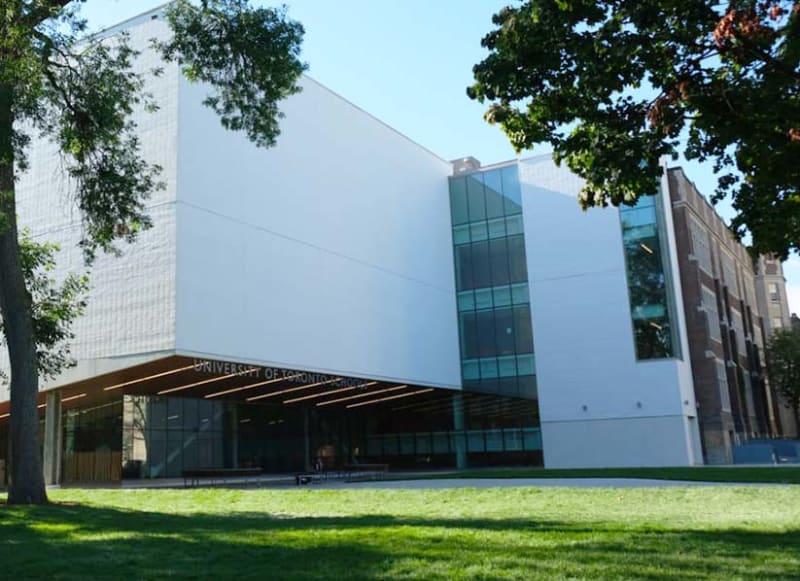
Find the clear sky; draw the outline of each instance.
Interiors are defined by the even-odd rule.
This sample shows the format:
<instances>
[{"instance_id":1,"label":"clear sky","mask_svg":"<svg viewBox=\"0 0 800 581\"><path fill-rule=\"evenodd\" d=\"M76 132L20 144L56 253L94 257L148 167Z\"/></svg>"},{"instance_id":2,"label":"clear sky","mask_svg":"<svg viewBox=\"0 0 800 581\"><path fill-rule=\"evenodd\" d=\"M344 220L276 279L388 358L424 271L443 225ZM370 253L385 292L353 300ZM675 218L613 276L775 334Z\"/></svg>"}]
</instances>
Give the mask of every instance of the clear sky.
<instances>
[{"instance_id":1,"label":"clear sky","mask_svg":"<svg viewBox=\"0 0 800 581\"><path fill-rule=\"evenodd\" d=\"M471 67L486 55L480 44L481 37L492 28L491 15L513 0L287 0L275 2L265 0L266 5L287 4L291 17L302 22L306 30L302 57L309 65L309 75L394 128L446 159L472 155L487 164L514 158L515 154L500 129L486 124L482 118L484 108L466 97L465 90L472 80ZM83 11L93 31L104 28L163 4L164 0L87 0ZM682 166L701 192L708 194L714 191L715 181L710 165L681 161ZM793 256L785 266L788 283L790 308L800 311L800 257ZM731 215L729 207L723 203L718 209L723 216Z\"/></svg>"}]
</instances>

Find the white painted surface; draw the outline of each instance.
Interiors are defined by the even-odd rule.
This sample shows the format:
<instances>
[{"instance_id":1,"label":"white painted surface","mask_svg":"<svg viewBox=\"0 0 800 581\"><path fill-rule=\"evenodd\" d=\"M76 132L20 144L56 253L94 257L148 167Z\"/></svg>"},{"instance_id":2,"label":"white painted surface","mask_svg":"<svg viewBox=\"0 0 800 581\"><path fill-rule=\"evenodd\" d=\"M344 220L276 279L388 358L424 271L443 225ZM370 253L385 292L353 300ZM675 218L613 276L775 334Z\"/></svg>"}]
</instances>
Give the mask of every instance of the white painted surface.
<instances>
[{"instance_id":1,"label":"white painted surface","mask_svg":"<svg viewBox=\"0 0 800 581\"><path fill-rule=\"evenodd\" d=\"M242 135L223 130L213 112L201 106L205 88L181 81L178 195L177 351L181 353L453 388L461 386L447 177L451 166L310 79L303 78L303 92L283 103L282 134L275 149L257 149Z\"/></svg>"},{"instance_id":2,"label":"white painted surface","mask_svg":"<svg viewBox=\"0 0 800 581\"><path fill-rule=\"evenodd\" d=\"M91 291L86 312L74 325L75 339L72 343L72 354L81 364L50 384L42 382L42 387L51 387L87 377L95 367L92 361L174 349L175 275L175 207L177 147L177 66L164 66L156 54L148 49L150 39L166 31L166 23L149 19L129 31L131 44L144 52L135 63L138 70L147 71L162 65L165 73L158 79L149 79L147 88L161 107L156 113L136 112L133 117L139 128L142 154L147 161L163 166L161 178L167 189L155 193L147 203L147 211L154 223L153 229L143 233L133 246L121 245L123 257L99 256L90 274ZM21 226L28 228L35 240L57 243L61 247L53 277L59 281L68 273L81 273L85 271L82 253L77 246L81 231L80 215L73 201L73 189L64 172L63 162L52 144L38 139L30 149L30 170L21 176L18 185L18 210ZM6 349L0 350L0 368L8 369ZM7 399L7 386L0 385L0 401Z\"/></svg>"},{"instance_id":3,"label":"white painted surface","mask_svg":"<svg viewBox=\"0 0 800 581\"><path fill-rule=\"evenodd\" d=\"M594 209L583 213L575 199L582 185L580 179L552 163L549 158L537 158L520 164L526 244L545 466L550 467L680 465L695 463L694 446L686 439L686 414L694 409L692 396L689 405L684 405L686 384L691 391L691 374L688 362L673 360L636 361L619 215L617 209Z\"/></svg>"}]
</instances>

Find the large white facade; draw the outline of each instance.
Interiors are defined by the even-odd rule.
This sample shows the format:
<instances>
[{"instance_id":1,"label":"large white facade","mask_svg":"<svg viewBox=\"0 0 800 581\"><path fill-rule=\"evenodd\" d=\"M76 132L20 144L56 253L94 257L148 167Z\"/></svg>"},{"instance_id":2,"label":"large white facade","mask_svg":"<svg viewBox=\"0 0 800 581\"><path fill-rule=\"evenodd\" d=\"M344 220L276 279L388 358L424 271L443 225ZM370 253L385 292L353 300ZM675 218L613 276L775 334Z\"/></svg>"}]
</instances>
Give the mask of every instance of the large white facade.
<instances>
[{"instance_id":1,"label":"large white facade","mask_svg":"<svg viewBox=\"0 0 800 581\"><path fill-rule=\"evenodd\" d=\"M695 417L695 405L686 335L681 309L678 324L684 359L636 361L619 211L612 209L581 210L576 199L583 184L578 177L555 165L548 156L519 163L533 324L538 389L545 463L547 467L682 465L703 463ZM671 256L675 255L674 240L670 240ZM679 293L681 288L675 283L672 292Z\"/></svg>"},{"instance_id":2,"label":"large white facade","mask_svg":"<svg viewBox=\"0 0 800 581\"><path fill-rule=\"evenodd\" d=\"M201 105L207 87L189 84L172 65L149 86L161 108L154 114L137 114L145 157L164 168L165 188L147 203L155 225L120 257L100 257L91 273L92 288L87 313L76 323L73 353L79 364L45 387L54 388L172 354L459 390L462 386L448 180L452 166L311 79L302 78L303 91L283 102L282 132L274 149L257 149L241 134L224 131L214 113ZM581 181L545 157L519 163L538 391L545 464L549 467L683 465L702 463L685 327L680 308L677 313L683 359L636 361L619 215L615 209L581 212L576 201ZM53 147L39 143L19 184L20 219L36 238L62 244L56 277L84 269L78 243L81 227ZM146 47L150 38L167 33L166 24L148 14L128 24L132 42L145 49L138 66L147 71L159 62ZM674 240L668 241L676 274ZM679 303L681 286L673 285Z\"/></svg>"}]
</instances>

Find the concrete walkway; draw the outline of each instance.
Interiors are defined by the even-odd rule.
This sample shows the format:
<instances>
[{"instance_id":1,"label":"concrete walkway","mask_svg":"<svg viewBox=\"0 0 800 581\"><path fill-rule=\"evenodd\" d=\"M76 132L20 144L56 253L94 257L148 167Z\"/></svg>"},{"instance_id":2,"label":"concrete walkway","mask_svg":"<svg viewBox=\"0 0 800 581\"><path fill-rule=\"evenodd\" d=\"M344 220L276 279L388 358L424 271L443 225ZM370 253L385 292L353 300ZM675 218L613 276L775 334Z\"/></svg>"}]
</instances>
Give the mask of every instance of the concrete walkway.
<instances>
[{"instance_id":1,"label":"concrete walkway","mask_svg":"<svg viewBox=\"0 0 800 581\"><path fill-rule=\"evenodd\" d=\"M434 489L479 488L538 487L561 487L584 488L602 487L619 488L646 488L716 486L772 486L776 484L759 484L728 482L709 482L621 478L548 478L544 479L526 478L467 478L461 479L394 480L355 482L329 481L308 486L314 489L356 489L361 488L376 489Z\"/></svg>"}]
</instances>

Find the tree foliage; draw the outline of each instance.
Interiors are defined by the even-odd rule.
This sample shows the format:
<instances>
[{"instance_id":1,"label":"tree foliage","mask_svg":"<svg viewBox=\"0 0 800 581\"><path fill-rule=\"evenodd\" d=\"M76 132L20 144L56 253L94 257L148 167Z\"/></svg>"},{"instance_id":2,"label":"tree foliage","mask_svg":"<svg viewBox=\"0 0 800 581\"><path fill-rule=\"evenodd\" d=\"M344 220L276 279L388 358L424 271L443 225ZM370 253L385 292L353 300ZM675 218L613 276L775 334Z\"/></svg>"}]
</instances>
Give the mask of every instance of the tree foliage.
<instances>
[{"instance_id":1,"label":"tree foliage","mask_svg":"<svg viewBox=\"0 0 800 581\"><path fill-rule=\"evenodd\" d=\"M800 329L793 327L788 329L779 329L774 332L768 343L766 351L770 382L784 397L794 412L797 425L800 426Z\"/></svg>"},{"instance_id":2,"label":"tree foliage","mask_svg":"<svg viewBox=\"0 0 800 581\"><path fill-rule=\"evenodd\" d=\"M162 187L159 164L142 156L135 113L158 107L146 90L147 75L160 75L160 70L144 71L135 63L139 54L125 34L86 36L86 23L80 16L81 0L1 0L0 5L0 305L2 328L11 361L11 396L12 480L8 502L46 502L39 455L37 410L38 374L55 375L69 360L70 324L85 308L87 282L84 276L71 276L58 283L51 278L57 248L24 235L17 224L16 183L20 173L28 170L27 150L34 139L49 139L57 148L82 225L80 245L89 266L99 253L119 253L122 243L131 243L151 225L146 206L149 195ZM177 0L165 10L172 37L151 44L167 62L179 62L182 73L191 81L205 83L211 93L204 103L217 113L226 129L241 130L258 146L272 146L279 134L279 101L298 91L297 81L305 66L298 58L304 28L287 17L285 9L255 8L246 0Z\"/></svg>"},{"instance_id":3,"label":"tree foliage","mask_svg":"<svg viewBox=\"0 0 800 581\"><path fill-rule=\"evenodd\" d=\"M71 328L73 322L82 315L87 303L87 299L89 280L87 275L70 273L60 282L52 278L56 263L55 258L59 249L58 245L38 242L32 239L27 231L22 231L20 238L20 255L27 288L31 294L33 309L34 334L37 347L37 360L40 376L50 379L54 378L64 369L75 364L70 354L70 342L74 337ZM0 320L0 345L4 344L4 332L2 320Z\"/></svg>"},{"instance_id":4,"label":"tree foliage","mask_svg":"<svg viewBox=\"0 0 800 581\"><path fill-rule=\"evenodd\" d=\"M750 232L754 249L760 253L772 252L783 257L800 246L800 1L736 1L721 3L697 0L659 0L645 3L635 0L529 0L503 9L492 19L496 27L481 42L491 53L474 68L475 82L468 90L469 97L490 105L485 115L487 122L500 124L518 151L549 142L556 158L587 181L579 202L585 207L633 204L640 196L655 193L661 172L660 158L683 152L688 159L711 160L719 178L714 202L729 196L737 213L730 227L740 239Z\"/></svg>"}]
</instances>

